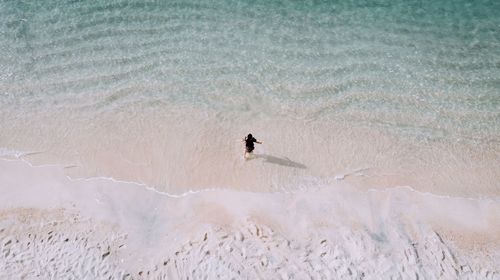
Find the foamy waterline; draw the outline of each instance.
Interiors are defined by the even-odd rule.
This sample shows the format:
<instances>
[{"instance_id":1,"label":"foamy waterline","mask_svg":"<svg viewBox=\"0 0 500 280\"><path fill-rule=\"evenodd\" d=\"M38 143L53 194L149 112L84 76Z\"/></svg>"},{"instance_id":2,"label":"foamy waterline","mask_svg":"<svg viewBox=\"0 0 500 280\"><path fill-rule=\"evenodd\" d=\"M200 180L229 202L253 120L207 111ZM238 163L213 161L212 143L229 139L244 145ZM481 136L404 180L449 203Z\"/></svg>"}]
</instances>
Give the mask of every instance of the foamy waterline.
<instances>
[{"instance_id":1,"label":"foamy waterline","mask_svg":"<svg viewBox=\"0 0 500 280\"><path fill-rule=\"evenodd\" d=\"M104 176L81 178L75 178L68 175L64 175L70 182L109 182L116 183L117 189L122 184L135 186L157 194L171 198L181 198L193 195L201 194L207 192L234 191L234 188L230 186L215 186L211 188L196 188L192 190L188 190L179 194L162 191L160 187L154 186L139 182L121 180L111 177ZM427 196L438 199L465 199L465 200L500 203L500 196L470 197L464 197L453 195L443 195L430 192L423 192L416 189L411 186L402 185L400 186L390 186L383 188L370 188L360 189L350 186L346 188L353 192L358 192L362 193L373 192L379 192L384 193L394 191L403 190L412 192L419 196ZM305 192L309 190L316 191L323 188L330 188L334 185L341 185L343 189L347 187L342 183L347 176L355 175L359 177L359 173L369 168L360 168L345 174L339 174L330 179L323 180L316 178L315 183L311 185L301 185L296 188L287 189L283 188L270 193L297 194ZM35 152L23 152L4 149L5 153L0 157L0 161L10 162L21 161L33 168L44 168L48 167L63 170L69 167L67 165L55 164L34 164L22 157ZM249 191L243 191L257 194L261 192ZM8 158L14 155L15 159ZM75 165L68 165L72 168Z\"/></svg>"}]
</instances>

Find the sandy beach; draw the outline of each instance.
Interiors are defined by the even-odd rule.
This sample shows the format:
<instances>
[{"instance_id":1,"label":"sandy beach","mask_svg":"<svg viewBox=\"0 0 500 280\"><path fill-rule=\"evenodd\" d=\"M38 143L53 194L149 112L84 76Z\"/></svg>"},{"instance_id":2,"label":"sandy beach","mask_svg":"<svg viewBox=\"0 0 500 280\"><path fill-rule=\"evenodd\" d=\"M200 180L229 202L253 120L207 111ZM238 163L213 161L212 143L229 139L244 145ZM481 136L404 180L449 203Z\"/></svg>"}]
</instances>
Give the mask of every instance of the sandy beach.
<instances>
[{"instance_id":1,"label":"sandy beach","mask_svg":"<svg viewBox=\"0 0 500 280\"><path fill-rule=\"evenodd\" d=\"M276 279L378 279L382 278L427 279L496 279L500 278L499 264L500 208L498 200L448 197L416 192L408 187L384 190L354 191L341 181L328 187L284 193L258 193L218 190L189 193L179 196L170 196L137 184L116 181L105 178L70 180L60 165L32 167L26 162L1 160L0 165L1 206L0 247L0 279Z\"/></svg>"}]
</instances>

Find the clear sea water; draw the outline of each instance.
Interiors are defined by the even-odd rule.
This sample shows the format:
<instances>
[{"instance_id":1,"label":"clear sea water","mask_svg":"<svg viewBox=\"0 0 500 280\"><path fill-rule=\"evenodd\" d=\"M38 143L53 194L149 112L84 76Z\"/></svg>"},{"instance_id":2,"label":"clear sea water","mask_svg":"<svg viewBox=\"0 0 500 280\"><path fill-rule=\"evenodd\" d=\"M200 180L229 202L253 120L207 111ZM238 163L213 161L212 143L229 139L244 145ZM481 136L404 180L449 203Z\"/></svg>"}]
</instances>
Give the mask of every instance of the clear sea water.
<instances>
[{"instance_id":1,"label":"clear sea water","mask_svg":"<svg viewBox=\"0 0 500 280\"><path fill-rule=\"evenodd\" d=\"M461 190L470 189L483 195L499 195L500 185L500 1L144 1L2 1L0 8L0 148L38 153L27 157L31 162L73 164L81 176L107 176L150 184L169 191L215 187L258 189L248 178L259 177L255 184L276 185L292 184L286 178L294 177L326 179L367 167L375 179L362 184L382 186L409 185L427 191L446 184ZM255 161L240 163L241 144L234 141L253 131L265 144L258 147L265 156Z\"/></svg>"}]
</instances>

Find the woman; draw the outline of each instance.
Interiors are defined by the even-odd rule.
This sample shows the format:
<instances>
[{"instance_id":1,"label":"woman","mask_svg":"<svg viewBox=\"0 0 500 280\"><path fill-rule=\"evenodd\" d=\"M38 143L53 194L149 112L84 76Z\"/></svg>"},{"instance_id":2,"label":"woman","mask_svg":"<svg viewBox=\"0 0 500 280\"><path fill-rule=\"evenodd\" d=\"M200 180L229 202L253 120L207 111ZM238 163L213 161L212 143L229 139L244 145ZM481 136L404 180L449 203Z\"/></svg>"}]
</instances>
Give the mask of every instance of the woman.
<instances>
[{"instance_id":1,"label":"woman","mask_svg":"<svg viewBox=\"0 0 500 280\"><path fill-rule=\"evenodd\" d=\"M253 134L248 134L248 136L244 139L243 140L245 143L246 147L244 157L247 158L253 151L255 147L254 148L254 143L262 144L263 143L258 141L251 135Z\"/></svg>"}]
</instances>

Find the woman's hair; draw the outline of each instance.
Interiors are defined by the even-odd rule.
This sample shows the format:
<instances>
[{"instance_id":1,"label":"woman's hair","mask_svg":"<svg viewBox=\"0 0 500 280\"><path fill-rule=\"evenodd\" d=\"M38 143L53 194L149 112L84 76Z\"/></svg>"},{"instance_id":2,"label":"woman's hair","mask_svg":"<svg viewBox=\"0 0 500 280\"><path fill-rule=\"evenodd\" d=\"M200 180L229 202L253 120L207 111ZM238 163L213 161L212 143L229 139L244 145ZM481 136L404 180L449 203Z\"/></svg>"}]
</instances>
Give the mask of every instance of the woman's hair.
<instances>
[{"instance_id":1,"label":"woman's hair","mask_svg":"<svg viewBox=\"0 0 500 280\"><path fill-rule=\"evenodd\" d=\"M246 139L252 139L253 137L251 133L247 135L249 136L246 137Z\"/></svg>"}]
</instances>

